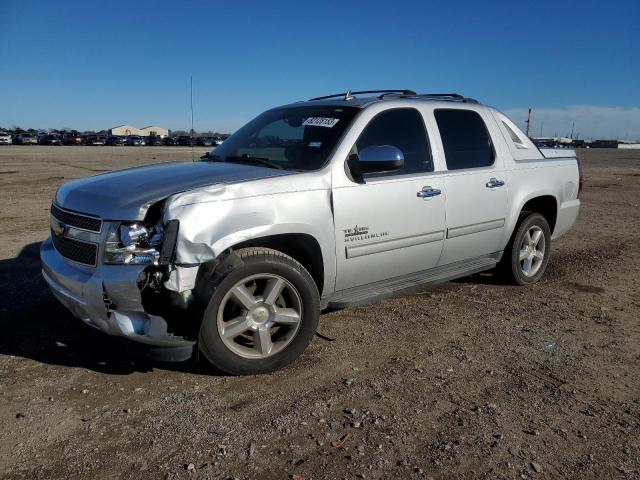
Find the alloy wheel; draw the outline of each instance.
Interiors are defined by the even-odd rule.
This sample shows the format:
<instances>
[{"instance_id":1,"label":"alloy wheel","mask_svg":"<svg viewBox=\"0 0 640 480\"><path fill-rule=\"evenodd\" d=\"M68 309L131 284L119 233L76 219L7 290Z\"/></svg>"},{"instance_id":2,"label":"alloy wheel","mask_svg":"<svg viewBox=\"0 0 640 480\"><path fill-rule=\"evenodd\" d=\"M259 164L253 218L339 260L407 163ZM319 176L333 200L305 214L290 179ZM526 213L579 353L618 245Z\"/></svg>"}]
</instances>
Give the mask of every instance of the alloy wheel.
<instances>
[{"instance_id":1,"label":"alloy wheel","mask_svg":"<svg viewBox=\"0 0 640 480\"><path fill-rule=\"evenodd\" d=\"M236 283L226 294L221 301L217 315L218 332L225 346L238 355L246 358L263 359L274 355L286 348L295 337L299 329L303 315L301 296L292 283L278 275L265 273L249 276Z\"/></svg>"},{"instance_id":2,"label":"alloy wheel","mask_svg":"<svg viewBox=\"0 0 640 480\"><path fill-rule=\"evenodd\" d=\"M546 241L542 228L536 225L528 229L524 236L520 247L519 256L520 267L523 274L528 277L532 277L536 275L542 266L545 256Z\"/></svg>"}]
</instances>

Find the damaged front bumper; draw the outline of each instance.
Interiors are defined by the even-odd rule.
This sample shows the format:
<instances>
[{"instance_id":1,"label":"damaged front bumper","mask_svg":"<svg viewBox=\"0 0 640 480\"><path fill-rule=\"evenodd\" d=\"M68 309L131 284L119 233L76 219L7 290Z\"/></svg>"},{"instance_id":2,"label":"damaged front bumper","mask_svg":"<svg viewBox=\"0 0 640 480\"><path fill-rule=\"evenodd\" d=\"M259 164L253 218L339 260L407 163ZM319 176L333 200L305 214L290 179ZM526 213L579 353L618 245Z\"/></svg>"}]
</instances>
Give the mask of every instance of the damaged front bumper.
<instances>
[{"instance_id":1,"label":"damaged front bumper","mask_svg":"<svg viewBox=\"0 0 640 480\"><path fill-rule=\"evenodd\" d=\"M155 347L183 348L186 352L195 345L195 341L169 333L167 322L161 316L151 315L144 311L140 291L137 284L139 278L145 267L141 265L110 265L100 264L93 268L86 268L68 261L54 248L51 238L42 243L40 253L43 269L43 276L57 299L77 317L87 324L110 335L121 337Z\"/></svg>"}]
</instances>

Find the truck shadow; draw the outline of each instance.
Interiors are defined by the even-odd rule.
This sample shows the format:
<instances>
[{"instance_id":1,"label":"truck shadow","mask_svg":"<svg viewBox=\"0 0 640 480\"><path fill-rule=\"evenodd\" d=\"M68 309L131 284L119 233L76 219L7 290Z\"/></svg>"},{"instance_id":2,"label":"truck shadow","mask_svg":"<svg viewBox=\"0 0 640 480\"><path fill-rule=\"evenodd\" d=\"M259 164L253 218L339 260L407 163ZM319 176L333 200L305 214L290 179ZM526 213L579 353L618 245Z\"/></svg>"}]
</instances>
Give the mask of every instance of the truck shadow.
<instances>
[{"instance_id":1,"label":"truck shadow","mask_svg":"<svg viewBox=\"0 0 640 480\"><path fill-rule=\"evenodd\" d=\"M40 241L25 246L16 258L0 260L0 290L3 294L0 310L0 355L9 355L27 358L48 364L85 368L104 373L125 375L135 372L145 372L158 368L211 375L216 374L201 362L190 361L179 363L161 363L144 358L144 352L123 344L127 343L98 332L77 319L55 299L42 277L39 254Z\"/></svg>"},{"instance_id":2,"label":"truck shadow","mask_svg":"<svg viewBox=\"0 0 640 480\"><path fill-rule=\"evenodd\" d=\"M207 363L193 360L177 363L158 362L146 358L143 346L111 337L93 329L76 318L54 298L42 276L39 254L40 241L25 246L15 258L0 260L0 290L4 293L0 305L0 355L9 355L26 358L47 364L86 368L98 372L121 375L151 371L155 368L206 375L223 375ZM492 272L486 272L454 281L464 283L497 284L502 280Z\"/></svg>"},{"instance_id":3,"label":"truck shadow","mask_svg":"<svg viewBox=\"0 0 640 480\"><path fill-rule=\"evenodd\" d=\"M501 285L506 286L511 285L496 269L492 269L486 271L475 274L457 279L452 280L453 283L463 283L485 285Z\"/></svg>"}]
</instances>

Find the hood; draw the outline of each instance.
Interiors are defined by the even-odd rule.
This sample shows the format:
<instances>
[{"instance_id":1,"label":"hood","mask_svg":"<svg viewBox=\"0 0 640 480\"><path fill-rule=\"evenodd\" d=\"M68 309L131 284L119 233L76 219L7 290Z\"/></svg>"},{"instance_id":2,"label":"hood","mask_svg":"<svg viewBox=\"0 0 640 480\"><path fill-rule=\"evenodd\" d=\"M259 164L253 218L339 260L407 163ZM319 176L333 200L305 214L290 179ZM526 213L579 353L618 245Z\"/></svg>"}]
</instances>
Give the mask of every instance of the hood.
<instances>
[{"instance_id":1,"label":"hood","mask_svg":"<svg viewBox=\"0 0 640 480\"><path fill-rule=\"evenodd\" d=\"M139 167L111 172L76 180L63 184L55 194L55 202L58 206L75 211L99 216L104 220L142 220L148 207L153 203L174 194L219 183L232 183L293 174L294 172L249 165L214 162L173 162Z\"/></svg>"}]
</instances>

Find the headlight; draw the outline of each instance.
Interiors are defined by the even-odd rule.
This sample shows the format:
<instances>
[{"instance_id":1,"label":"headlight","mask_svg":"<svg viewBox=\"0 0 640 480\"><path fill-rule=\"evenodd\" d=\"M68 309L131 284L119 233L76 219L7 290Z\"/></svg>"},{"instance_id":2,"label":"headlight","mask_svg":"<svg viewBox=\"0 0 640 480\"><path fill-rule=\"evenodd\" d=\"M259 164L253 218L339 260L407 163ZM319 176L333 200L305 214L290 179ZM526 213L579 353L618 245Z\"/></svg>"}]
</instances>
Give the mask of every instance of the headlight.
<instances>
[{"instance_id":1,"label":"headlight","mask_svg":"<svg viewBox=\"0 0 640 480\"><path fill-rule=\"evenodd\" d=\"M126 247L132 246L148 241L149 233L147 229L143 226L139 226L136 224L121 224L118 230L119 234L120 243Z\"/></svg>"},{"instance_id":2,"label":"headlight","mask_svg":"<svg viewBox=\"0 0 640 480\"><path fill-rule=\"evenodd\" d=\"M118 224L116 223L112 224L107 234L104 262L108 264L157 264L161 256L161 250L165 233L164 226L160 223L151 228L147 228L141 224L137 223L123 223Z\"/></svg>"}]
</instances>

